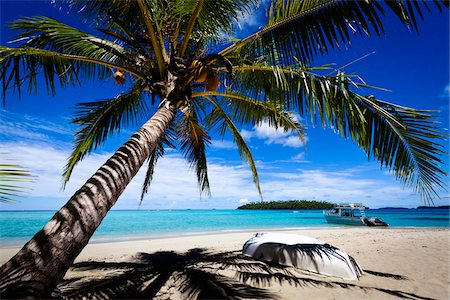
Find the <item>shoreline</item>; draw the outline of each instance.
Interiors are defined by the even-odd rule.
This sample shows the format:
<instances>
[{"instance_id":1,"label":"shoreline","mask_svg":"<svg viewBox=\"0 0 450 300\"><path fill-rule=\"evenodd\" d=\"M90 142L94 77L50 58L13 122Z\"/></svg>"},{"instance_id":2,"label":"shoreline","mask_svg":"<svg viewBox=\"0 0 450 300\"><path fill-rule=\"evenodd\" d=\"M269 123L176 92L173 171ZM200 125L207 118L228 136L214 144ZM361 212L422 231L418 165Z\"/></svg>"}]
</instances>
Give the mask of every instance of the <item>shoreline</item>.
<instances>
[{"instance_id":1,"label":"shoreline","mask_svg":"<svg viewBox=\"0 0 450 300\"><path fill-rule=\"evenodd\" d=\"M450 229L450 227L446 227L402 226L391 226L379 228L375 227L359 226L326 226L319 225L315 226L287 227L276 227L241 229L228 229L209 231L205 231L199 232L195 231L189 232L176 232L158 235L141 235L129 236L121 235L105 237L92 237L88 244L107 244L123 242L128 242L161 239L170 239L178 237L191 237L215 235L239 233L264 232L272 231L279 232L293 232L301 230L329 230L340 229L345 230L360 229L364 228L370 230L375 229L384 230L409 229L413 230L416 229L437 230L444 229L442 230ZM19 249L33 237L22 239L13 242L7 241L4 244L0 243L0 249L13 249L11 248Z\"/></svg>"}]
</instances>

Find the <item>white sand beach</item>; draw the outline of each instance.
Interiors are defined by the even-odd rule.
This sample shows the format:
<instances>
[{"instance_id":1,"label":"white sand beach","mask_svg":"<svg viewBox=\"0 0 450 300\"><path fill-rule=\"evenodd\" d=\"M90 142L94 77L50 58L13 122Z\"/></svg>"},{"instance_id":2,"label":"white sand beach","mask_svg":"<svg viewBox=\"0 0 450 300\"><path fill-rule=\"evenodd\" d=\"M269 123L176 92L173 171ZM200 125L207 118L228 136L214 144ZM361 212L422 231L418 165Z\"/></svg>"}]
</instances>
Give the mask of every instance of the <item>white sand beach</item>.
<instances>
[{"instance_id":1,"label":"white sand beach","mask_svg":"<svg viewBox=\"0 0 450 300\"><path fill-rule=\"evenodd\" d=\"M249 261L241 260L239 254L244 242L257 231L188 236L120 242L89 244L78 257L75 266L65 275L66 282L60 289L68 295L84 289L82 283L97 282L94 289L92 283L84 294L87 298L98 292L108 296L114 295L120 298L127 294L127 288L133 291L151 286L157 281L155 274L166 276L158 285L158 290L152 292L156 299L186 299L189 292L195 293L195 289L181 290L193 284L182 274L194 274L204 282L216 282L207 274L213 274L223 285L235 288L237 292L247 291L248 298L309 299L450 299L450 229L406 228L334 228L291 230L282 230L282 232L305 235L321 240L345 251L356 259L366 273L358 280L351 281L304 272L290 268L267 268L263 273L260 268L243 270L243 266ZM18 250L17 248L1 248L0 260L2 264ZM240 278L235 275L237 270L241 272ZM207 249L205 251L191 249Z\"/></svg>"}]
</instances>

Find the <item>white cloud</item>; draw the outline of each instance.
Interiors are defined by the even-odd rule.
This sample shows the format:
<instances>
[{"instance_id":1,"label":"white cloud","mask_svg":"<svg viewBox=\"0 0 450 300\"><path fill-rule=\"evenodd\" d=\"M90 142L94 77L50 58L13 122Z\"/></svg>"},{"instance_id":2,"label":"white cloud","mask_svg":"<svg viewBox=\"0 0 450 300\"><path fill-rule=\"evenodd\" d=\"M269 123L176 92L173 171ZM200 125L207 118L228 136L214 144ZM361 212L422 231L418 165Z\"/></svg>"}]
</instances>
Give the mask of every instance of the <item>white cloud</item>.
<instances>
[{"instance_id":1,"label":"white cloud","mask_svg":"<svg viewBox=\"0 0 450 300\"><path fill-rule=\"evenodd\" d=\"M370 207L391 206L416 206L420 204L419 197L410 195L411 190L402 190L401 184L395 181L393 176L387 176L380 172L380 176L375 179L373 177L374 170L379 168L373 166L371 171L366 165L338 171L333 171L318 169L307 170L279 169L267 168L268 163L258 162L262 189L265 200L312 199L339 202L363 202ZM209 159L208 172L213 198L199 197L199 191L194 172L190 170L184 158L178 154L171 154L160 160L156 168L153 182L141 208L159 208L163 209L180 208L234 208L247 202L259 201L259 197L253 182L251 172L247 166L240 164L230 165L230 162L213 159ZM9 156L38 176L37 181L31 185L32 189L30 196L34 202L26 199L16 205L0 204L0 209L56 209L63 205L76 190L109 158L112 153L94 154L88 157L76 167L71 180L64 191L61 190L61 174L70 150L61 150L46 144L18 144L12 143L0 143L0 147L8 150ZM145 165L128 186L115 207L125 209L135 209L139 207L140 193L146 170ZM303 158L302 152L296 158Z\"/></svg>"},{"instance_id":2,"label":"white cloud","mask_svg":"<svg viewBox=\"0 0 450 300\"><path fill-rule=\"evenodd\" d=\"M30 131L29 129L26 129L19 125L16 125L13 123L2 120L0 122L0 136L9 138L13 138L31 140L45 140L50 138L47 135L37 132Z\"/></svg>"},{"instance_id":3,"label":"white cloud","mask_svg":"<svg viewBox=\"0 0 450 300\"><path fill-rule=\"evenodd\" d=\"M285 147L299 148L304 146L304 142L308 141L306 136L303 141L295 134L289 131L284 131L284 129L280 128L277 129L271 126L270 126L268 122L262 122L259 126L255 126L252 131L246 130L242 130L241 133L244 139L249 140L253 138L257 138L264 141L265 144L277 144L281 145Z\"/></svg>"},{"instance_id":4,"label":"white cloud","mask_svg":"<svg viewBox=\"0 0 450 300\"><path fill-rule=\"evenodd\" d=\"M450 98L450 83L444 88L443 97L448 98Z\"/></svg>"},{"instance_id":5,"label":"white cloud","mask_svg":"<svg viewBox=\"0 0 450 300\"><path fill-rule=\"evenodd\" d=\"M249 203L249 200L247 198L243 198L239 200L239 203L242 205Z\"/></svg>"},{"instance_id":6,"label":"white cloud","mask_svg":"<svg viewBox=\"0 0 450 300\"><path fill-rule=\"evenodd\" d=\"M188 207L236 207L239 203L239 199L244 197L256 199L258 196L253 184L250 169L241 165L232 166L217 162L207 164L211 188L214 198L208 199L205 195L199 203L199 190L195 174L189 167L185 159L180 154L169 154L158 162L152 184L142 206L147 207L179 208ZM69 154L69 150L60 150L46 144L38 143L30 144L0 143L0 149L6 149L9 157L22 166L30 170L37 178L35 182L29 185L32 189L30 196L40 198L67 200L72 195L113 153L92 154L77 165L65 190L61 191L62 183L62 171ZM142 185L144 181L146 166L144 165L128 186L121 198L119 207L138 208ZM10 207L2 204L0 208L6 209ZM37 204L33 204L35 210Z\"/></svg>"},{"instance_id":7,"label":"white cloud","mask_svg":"<svg viewBox=\"0 0 450 300\"><path fill-rule=\"evenodd\" d=\"M254 12L250 12L246 13L242 13L238 15L237 24L240 29L243 29L247 27L253 27L260 24L260 23L258 19L258 15L254 14Z\"/></svg>"},{"instance_id":8,"label":"white cloud","mask_svg":"<svg viewBox=\"0 0 450 300\"><path fill-rule=\"evenodd\" d=\"M281 144L284 146L288 147L299 148L304 146L304 141L303 141L297 136L288 136L287 138L281 141ZM277 143L276 141L275 143Z\"/></svg>"},{"instance_id":9,"label":"white cloud","mask_svg":"<svg viewBox=\"0 0 450 300\"><path fill-rule=\"evenodd\" d=\"M48 141L50 140L50 136L55 134L71 136L72 132L69 125L65 126L47 120L34 117L29 115L25 115L14 113L4 110L0 110L0 137L6 138L9 140L17 140ZM66 124L70 124L68 120Z\"/></svg>"},{"instance_id":10,"label":"white cloud","mask_svg":"<svg viewBox=\"0 0 450 300\"><path fill-rule=\"evenodd\" d=\"M302 153L299 153L296 155L292 157L291 156L291 160L298 162L302 162L306 161L305 158L305 152L300 152Z\"/></svg>"},{"instance_id":11,"label":"white cloud","mask_svg":"<svg viewBox=\"0 0 450 300\"><path fill-rule=\"evenodd\" d=\"M219 149L236 149L237 147L233 141L223 140L212 140L210 145L212 148Z\"/></svg>"},{"instance_id":12,"label":"white cloud","mask_svg":"<svg viewBox=\"0 0 450 300\"><path fill-rule=\"evenodd\" d=\"M243 129L242 131L241 129L241 133L240 131L242 137L246 140L250 140L251 138L255 136L254 131L250 131Z\"/></svg>"},{"instance_id":13,"label":"white cloud","mask_svg":"<svg viewBox=\"0 0 450 300\"><path fill-rule=\"evenodd\" d=\"M264 12L268 9L270 4L270 0L261 0L257 2L256 7L252 7L248 12L239 14L238 17L237 24L240 29L247 29L248 27L253 28L251 27L261 26L261 24L265 23L265 17L266 17ZM259 8L261 6L265 8L263 9L256 9L254 8Z\"/></svg>"},{"instance_id":14,"label":"white cloud","mask_svg":"<svg viewBox=\"0 0 450 300\"><path fill-rule=\"evenodd\" d=\"M391 181L386 181L379 179L370 179L362 177L352 170L346 170L338 172L333 172L321 170L301 170L295 173L280 173L272 174L271 179L266 180L262 183L262 187L265 198L270 199L302 199L338 202L363 202L367 205L372 207L405 205L406 206L416 206L420 204L418 197L410 197L410 191L403 191L399 182Z\"/></svg>"}]
</instances>

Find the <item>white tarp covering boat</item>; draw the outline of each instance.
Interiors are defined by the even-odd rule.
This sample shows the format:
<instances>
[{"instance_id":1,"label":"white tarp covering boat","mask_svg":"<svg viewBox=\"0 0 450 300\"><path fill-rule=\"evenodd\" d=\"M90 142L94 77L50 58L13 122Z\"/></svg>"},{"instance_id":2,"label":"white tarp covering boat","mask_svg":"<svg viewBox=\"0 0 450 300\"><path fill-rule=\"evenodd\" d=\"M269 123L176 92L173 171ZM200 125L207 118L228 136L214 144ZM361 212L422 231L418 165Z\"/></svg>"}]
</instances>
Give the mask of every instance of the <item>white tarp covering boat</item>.
<instances>
[{"instance_id":1,"label":"white tarp covering boat","mask_svg":"<svg viewBox=\"0 0 450 300\"><path fill-rule=\"evenodd\" d=\"M325 275L340 277L347 280L355 280L362 275L362 270L353 258L343 251L321 241L310 237L300 235L279 233L258 233L246 242L243 247L243 254L252 257L256 259L275 263L286 266L293 266L305 270Z\"/></svg>"}]
</instances>

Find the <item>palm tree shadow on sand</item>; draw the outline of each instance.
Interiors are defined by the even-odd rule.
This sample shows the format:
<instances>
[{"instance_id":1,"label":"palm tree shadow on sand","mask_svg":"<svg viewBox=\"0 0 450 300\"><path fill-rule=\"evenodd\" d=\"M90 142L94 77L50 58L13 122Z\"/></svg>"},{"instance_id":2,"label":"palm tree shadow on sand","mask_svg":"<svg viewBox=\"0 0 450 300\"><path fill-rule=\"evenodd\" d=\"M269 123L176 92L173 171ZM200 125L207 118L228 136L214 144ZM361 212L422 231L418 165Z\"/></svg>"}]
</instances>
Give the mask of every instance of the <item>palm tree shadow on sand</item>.
<instances>
[{"instance_id":1,"label":"palm tree shadow on sand","mask_svg":"<svg viewBox=\"0 0 450 300\"><path fill-rule=\"evenodd\" d=\"M107 299L111 298L128 299L173 299L280 299L275 293L267 289L272 283L287 284L298 287L309 286L314 286L331 288L336 287L351 289L376 290L380 292L406 299L432 299L403 291L366 286L339 281L334 281L292 268L259 261L242 255L240 251L216 252L195 248L183 253L169 252L139 253L129 261L121 262L108 262L92 261L77 263L72 268L72 274L81 274L64 280L55 291L53 295L58 298L73 299ZM407 280L399 275L366 270L369 275L390 278L396 280Z\"/></svg>"}]
</instances>

